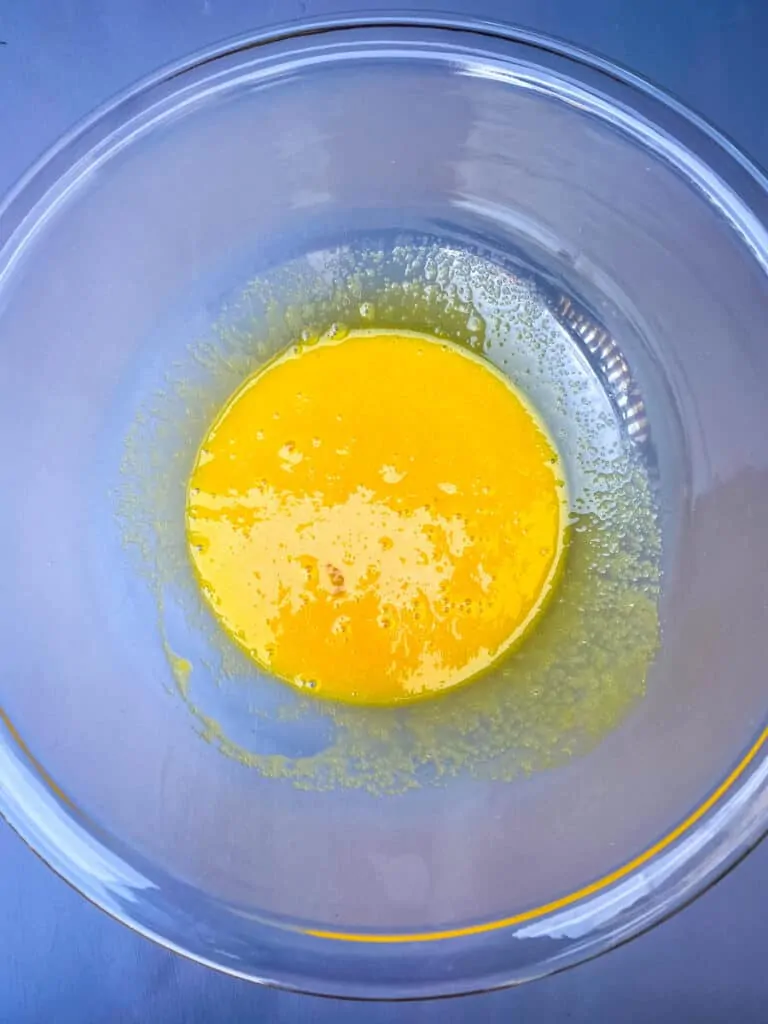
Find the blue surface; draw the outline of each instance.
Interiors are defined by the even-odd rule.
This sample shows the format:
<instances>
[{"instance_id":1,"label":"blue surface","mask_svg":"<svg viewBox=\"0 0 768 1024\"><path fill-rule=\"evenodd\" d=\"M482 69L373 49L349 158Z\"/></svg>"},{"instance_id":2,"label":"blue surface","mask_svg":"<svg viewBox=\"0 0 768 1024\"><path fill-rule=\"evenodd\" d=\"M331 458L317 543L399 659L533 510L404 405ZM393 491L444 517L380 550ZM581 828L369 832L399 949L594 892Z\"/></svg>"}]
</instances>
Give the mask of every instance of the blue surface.
<instances>
[{"instance_id":1,"label":"blue surface","mask_svg":"<svg viewBox=\"0 0 768 1024\"><path fill-rule=\"evenodd\" d=\"M108 919L51 874L8 829L0 825L0 1023L92 1024L231 1022L341 1022L436 1021L637 1022L765 1022L768 1018L768 973L765 968L768 933L764 880L768 875L768 844L764 844L721 884L667 924L602 959L523 989L444 1003L371 1007L317 1000L257 988L219 976L153 946ZM0 183L2 193L60 133L97 104L161 64L226 37L282 20L351 10L351 5L293 0L0 0ZM472 13L548 32L602 53L650 77L717 124L763 166L768 166L767 79L758 55L768 34L768 6L757 0L650 0L622 5L613 0L496 0L479 0ZM445 4L421 2L412 5L422 11L446 10ZM397 10L399 4L367 4L367 10Z\"/></svg>"}]
</instances>

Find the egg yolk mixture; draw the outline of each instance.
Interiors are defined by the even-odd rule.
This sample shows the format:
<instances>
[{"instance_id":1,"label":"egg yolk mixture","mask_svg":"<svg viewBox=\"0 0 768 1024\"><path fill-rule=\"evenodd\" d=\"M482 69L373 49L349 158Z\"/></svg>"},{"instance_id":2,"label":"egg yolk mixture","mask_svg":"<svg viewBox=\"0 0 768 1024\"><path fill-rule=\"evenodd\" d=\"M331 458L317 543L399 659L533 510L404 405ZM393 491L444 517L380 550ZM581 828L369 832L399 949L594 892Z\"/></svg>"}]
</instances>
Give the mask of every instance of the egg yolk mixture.
<instances>
[{"instance_id":1,"label":"egg yolk mixture","mask_svg":"<svg viewBox=\"0 0 768 1024\"><path fill-rule=\"evenodd\" d=\"M339 340L294 348L246 380L221 411L199 450L188 488L187 535L193 565L205 597L226 631L257 663L284 680L325 698L368 704L396 704L446 691L483 671L530 627L553 585L562 551L565 520L564 492L553 444L523 399L502 376L480 358L448 342L406 332L360 331Z\"/></svg>"}]
</instances>

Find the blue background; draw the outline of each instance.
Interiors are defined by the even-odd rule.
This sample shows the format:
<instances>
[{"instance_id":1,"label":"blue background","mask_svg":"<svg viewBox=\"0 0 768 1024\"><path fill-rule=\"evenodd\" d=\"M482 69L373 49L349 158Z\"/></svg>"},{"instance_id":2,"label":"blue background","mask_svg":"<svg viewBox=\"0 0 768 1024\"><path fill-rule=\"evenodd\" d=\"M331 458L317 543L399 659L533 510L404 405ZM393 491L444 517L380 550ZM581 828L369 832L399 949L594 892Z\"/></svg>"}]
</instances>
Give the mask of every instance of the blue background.
<instances>
[{"instance_id":1,"label":"blue background","mask_svg":"<svg viewBox=\"0 0 768 1024\"><path fill-rule=\"evenodd\" d=\"M768 1022L768 895L768 844L764 844L723 882L669 922L613 953L568 973L512 991L431 1004L359 1006L267 990L220 976L153 946L107 918L51 874L6 826L0 828L0 1023L93 1024L239 1022L369 1022L476 1021L594 1022L731 1022ZM352 10L352 5L312 0L0 0L0 179L2 193L49 144L96 105L160 65L226 37L285 20ZM471 13L558 36L614 59L649 77L714 122L764 167L768 165L768 81L764 56L768 34L768 3L752 0L475 0ZM421 1L410 9L445 12L446 5ZM397 10L406 5L366 3L366 11Z\"/></svg>"}]
</instances>

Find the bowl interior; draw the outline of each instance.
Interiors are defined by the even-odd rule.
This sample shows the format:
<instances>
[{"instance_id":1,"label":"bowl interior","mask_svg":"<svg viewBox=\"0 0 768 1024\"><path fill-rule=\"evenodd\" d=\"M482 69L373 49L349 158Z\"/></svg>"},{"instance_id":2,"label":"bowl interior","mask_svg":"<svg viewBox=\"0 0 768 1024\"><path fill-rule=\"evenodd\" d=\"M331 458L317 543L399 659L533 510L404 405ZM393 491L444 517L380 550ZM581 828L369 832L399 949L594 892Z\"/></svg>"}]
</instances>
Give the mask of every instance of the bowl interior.
<instances>
[{"instance_id":1,"label":"bowl interior","mask_svg":"<svg viewBox=\"0 0 768 1024\"><path fill-rule=\"evenodd\" d=\"M198 957L243 974L341 994L420 994L471 988L539 973L597 924L511 939L471 930L494 920L546 917L548 905L605 878L678 826L740 759L763 722L768 565L764 325L768 304L761 231L749 207L679 141L604 91L598 74L520 44L454 32L390 27L330 32L232 51L161 80L110 111L85 137L8 243L0 285L3 356L0 415L7 450L0 466L5 583L0 598L5 669L0 694L6 728L1 763L10 816L64 873L118 915ZM207 417L248 371L295 338L303 323L353 326L371 316L383 325L420 325L477 346L529 391L560 440L573 494L583 498L616 588L597 593L595 554L576 539L571 567L586 587L586 615L537 634L542 656L529 670L526 703L504 703L523 669L514 661L450 714L331 713L259 676L215 631L194 599L183 554L183 486ZM387 939L376 943L317 937L312 932Z\"/></svg>"}]
</instances>

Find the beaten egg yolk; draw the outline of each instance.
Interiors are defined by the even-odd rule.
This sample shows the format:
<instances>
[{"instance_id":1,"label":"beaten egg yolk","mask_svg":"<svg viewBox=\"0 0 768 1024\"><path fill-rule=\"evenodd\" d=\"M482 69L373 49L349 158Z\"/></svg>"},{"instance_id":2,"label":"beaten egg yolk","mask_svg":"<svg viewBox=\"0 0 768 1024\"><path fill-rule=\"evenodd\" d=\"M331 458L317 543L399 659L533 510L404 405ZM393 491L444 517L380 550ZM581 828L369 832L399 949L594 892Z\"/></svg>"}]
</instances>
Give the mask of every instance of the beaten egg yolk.
<instances>
[{"instance_id":1,"label":"beaten egg yolk","mask_svg":"<svg viewBox=\"0 0 768 1024\"><path fill-rule=\"evenodd\" d=\"M221 411L200 448L188 488L187 533L192 562L205 597L226 631L264 669L321 697L366 704L394 704L440 693L477 675L514 643L533 622L553 584L562 550L565 516L564 494L553 445L523 398L482 359L452 344L409 332L359 331L341 340L294 348L246 380Z\"/></svg>"}]
</instances>

